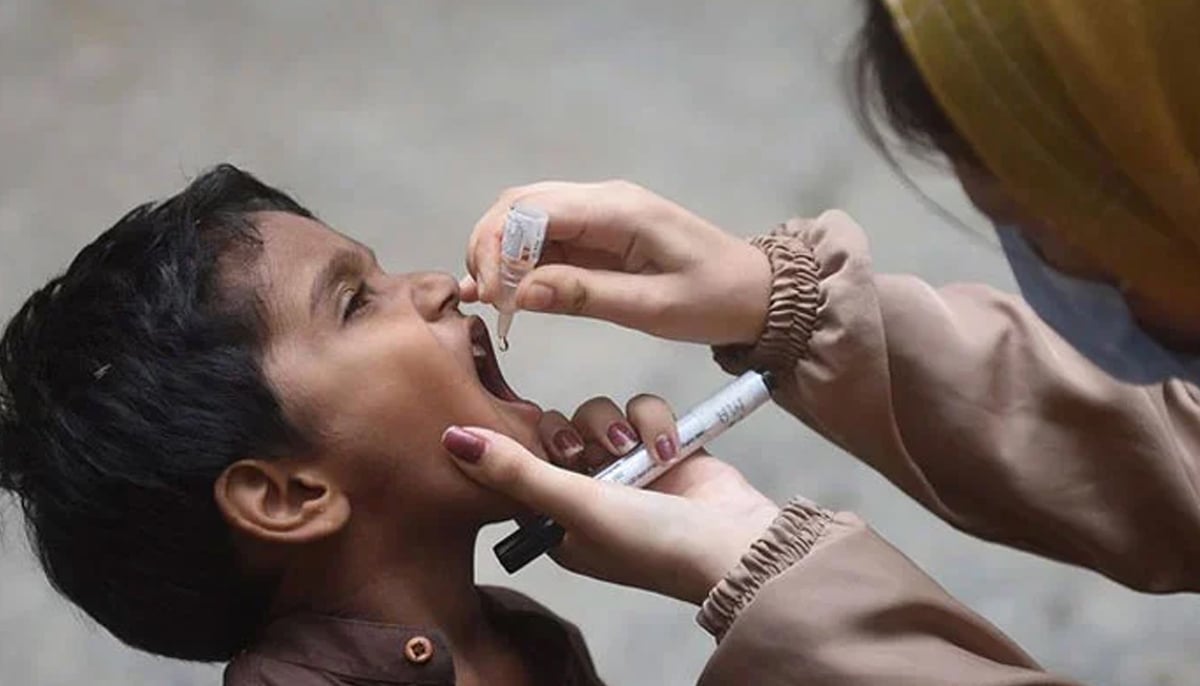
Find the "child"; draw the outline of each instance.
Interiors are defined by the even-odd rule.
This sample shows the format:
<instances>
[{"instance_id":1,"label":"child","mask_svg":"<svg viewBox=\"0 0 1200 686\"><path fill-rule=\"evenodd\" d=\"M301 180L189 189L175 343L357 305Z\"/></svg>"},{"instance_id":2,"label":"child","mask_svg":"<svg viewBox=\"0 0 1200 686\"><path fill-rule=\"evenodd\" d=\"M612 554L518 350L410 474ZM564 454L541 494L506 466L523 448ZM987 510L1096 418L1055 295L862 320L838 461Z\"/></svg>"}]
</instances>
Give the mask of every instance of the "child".
<instances>
[{"instance_id":1,"label":"child","mask_svg":"<svg viewBox=\"0 0 1200 686\"><path fill-rule=\"evenodd\" d=\"M53 586L124 642L152 653L192 660L230 661L225 683L600 684L577 630L517 593L474 586L472 553L481 525L514 516L517 506L468 480L444 456L440 435L449 424L485 425L507 433L538 452L539 408L516 397L499 374L484 325L459 313L458 285L448 274L385 274L368 248L329 228L291 198L233 166L221 165L163 203L138 206L81 252L65 273L31 296L8 326L0 346L0 481L23 505L33 546Z\"/></svg>"}]
</instances>

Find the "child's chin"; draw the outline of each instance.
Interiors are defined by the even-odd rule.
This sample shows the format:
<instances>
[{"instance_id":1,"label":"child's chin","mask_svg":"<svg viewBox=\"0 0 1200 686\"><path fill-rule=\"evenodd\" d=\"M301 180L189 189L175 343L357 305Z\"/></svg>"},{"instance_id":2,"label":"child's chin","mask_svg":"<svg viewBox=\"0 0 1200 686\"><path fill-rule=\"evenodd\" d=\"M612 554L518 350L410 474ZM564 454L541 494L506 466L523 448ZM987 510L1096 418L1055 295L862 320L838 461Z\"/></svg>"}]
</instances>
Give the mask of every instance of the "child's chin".
<instances>
[{"instance_id":1,"label":"child's chin","mask_svg":"<svg viewBox=\"0 0 1200 686\"><path fill-rule=\"evenodd\" d=\"M507 496L491 491L483 491L475 503L480 519L481 526L520 518L534 515L533 511Z\"/></svg>"}]
</instances>

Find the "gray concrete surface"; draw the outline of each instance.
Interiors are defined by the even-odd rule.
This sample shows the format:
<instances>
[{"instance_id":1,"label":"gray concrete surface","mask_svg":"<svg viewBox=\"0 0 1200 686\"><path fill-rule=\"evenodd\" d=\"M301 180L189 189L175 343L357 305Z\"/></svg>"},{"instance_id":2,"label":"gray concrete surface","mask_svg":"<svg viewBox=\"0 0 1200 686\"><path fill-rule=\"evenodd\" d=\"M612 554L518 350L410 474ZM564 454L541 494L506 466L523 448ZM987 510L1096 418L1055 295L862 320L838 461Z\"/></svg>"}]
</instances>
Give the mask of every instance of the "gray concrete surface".
<instances>
[{"instance_id":1,"label":"gray concrete surface","mask_svg":"<svg viewBox=\"0 0 1200 686\"><path fill-rule=\"evenodd\" d=\"M1008 270L952 183L929 169L913 168L916 181L970 227L956 229L933 215L860 140L840 90L840 62L856 16L849 0L705 2L426 2L2 0L0 9L0 312L11 313L29 290L63 266L76 250L133 204L171 192L208 164L230 159L291 190L333 224L372 244L390 268L460 269L463 240L476 217L503 186L543 178L588 179L628 177L673 198L746 236L788 216L835 206L851 210L870 230L879 269L916 272L937 283L971 278L1009 286ZM955 594L1003 628L1051 668L1097 686L1200 684L1200 605L1193 597L1153 598L1136 595L1093 575L971 540L937 521L863 467L772 408L720 441L714 450L742 467L757 485L780 499L799 492L833 507L857 509ZM217 683L219 669L146 657L123 647L49 590L24 547L18 514L7 506L0 562L0 685ZM655 391L684 406L722 381L704 349L658 342L597 324L521 316L505 366L514 386L545 404L569 408L591 395ZM712 646L682 604L572 577L545 562L508 581L486 552L503 530L493 529L480 541L480 576L486 582L510 582L579 622L611 684L692 684Z\"/></svg>"}]
</instances>

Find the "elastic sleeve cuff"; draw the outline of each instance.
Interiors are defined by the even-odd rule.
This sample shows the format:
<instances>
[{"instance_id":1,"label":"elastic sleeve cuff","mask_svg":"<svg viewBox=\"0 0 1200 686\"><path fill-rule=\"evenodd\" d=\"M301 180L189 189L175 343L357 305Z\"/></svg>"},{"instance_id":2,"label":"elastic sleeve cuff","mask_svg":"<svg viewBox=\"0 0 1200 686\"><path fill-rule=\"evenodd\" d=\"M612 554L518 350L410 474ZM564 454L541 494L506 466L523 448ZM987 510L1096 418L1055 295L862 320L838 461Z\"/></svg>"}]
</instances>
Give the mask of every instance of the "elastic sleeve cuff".
<instances>
[{"instance_id":1,"label":"elastic sleeve cuff","mask_svg":"<svg viewBox=\"0 0 1200 686\"><path fill-rule=\"evenodd\" d=\"M790 370L796 360L807 354L810 337L816 325L818 308L820 303L819 280L819 268L812 250L797 236L782 233L756 237L750 243L766 254L772 271L772 282L765 329L762 335L754 345L717 346L713 348L714 360L726 371L732 374L739 374L749 369L780 371Z\"/></svg>"},{"instance_id":2,"label":"elastic sleeve cuff","mask_svg":"<svg viewBox=\"0 0 1200 686\"><path fill-rule=\"evenodd\" d=\"M719 642L735 621L739 613L753 601L760 588L806 556L816 542L823 534L832 520L832 513L817 507L805 499L795 498L785 507L760 539L755 542L734 569L712 589L697 615L696 621Z\"/></svg>"}]
</instances>

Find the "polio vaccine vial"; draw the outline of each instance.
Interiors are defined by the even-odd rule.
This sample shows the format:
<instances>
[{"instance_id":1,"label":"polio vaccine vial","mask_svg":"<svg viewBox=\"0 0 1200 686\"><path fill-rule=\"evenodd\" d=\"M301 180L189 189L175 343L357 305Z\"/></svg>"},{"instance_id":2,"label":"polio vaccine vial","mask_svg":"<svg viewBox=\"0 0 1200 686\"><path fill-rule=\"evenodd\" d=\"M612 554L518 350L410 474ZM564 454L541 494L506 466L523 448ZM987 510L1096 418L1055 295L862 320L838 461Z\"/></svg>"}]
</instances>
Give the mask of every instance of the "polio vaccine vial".
<instances>
[{"instance_id":1,"label":"polio vaccine vial","mask_svg":"<svg viewBox=\"0 0 1200 686\"><path fill-rule=\"evenodd\" d=\"M520 282L536 265L542 253L549 219L546 213L536 208L525 206L514 206L508 211L502 233L500 272L501 290L493 306L498 310L497 329L500 351L506 351L509 347L508 336L516 309L516 291Z\"/></svg>"}]
</instances>

